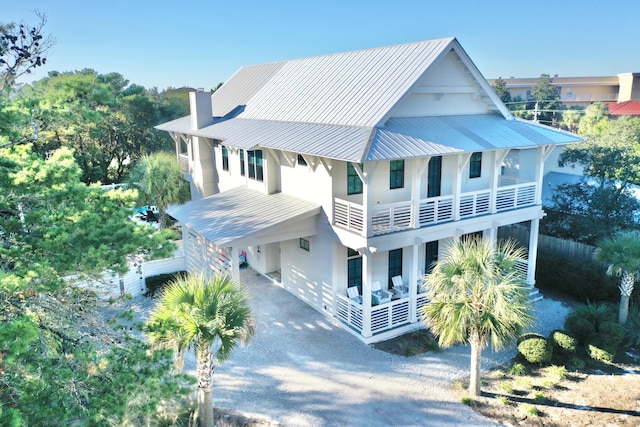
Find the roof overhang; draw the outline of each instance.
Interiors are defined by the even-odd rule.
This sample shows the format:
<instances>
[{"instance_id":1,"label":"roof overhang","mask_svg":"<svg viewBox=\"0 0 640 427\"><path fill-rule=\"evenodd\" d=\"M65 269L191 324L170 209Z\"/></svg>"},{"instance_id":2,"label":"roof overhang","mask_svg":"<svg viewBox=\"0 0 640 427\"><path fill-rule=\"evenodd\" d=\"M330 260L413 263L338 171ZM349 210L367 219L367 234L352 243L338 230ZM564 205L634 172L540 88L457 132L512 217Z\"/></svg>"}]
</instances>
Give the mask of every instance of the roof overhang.
<instances>
[{"instance_id":1,"label":"roof overhang","mask_svg":"<svg viewBox=\"0 0 640 427\"><path fill-rule=\"evenodd\" d=\"M317 216L321 210L321 205L305 201L282 193L266 194L242 187L238 187L231 190L178 206L170 206L168 213L190 229L220 247L243 247L252 245L273 243L317 234Z\"/></svg>"}]
</instances>

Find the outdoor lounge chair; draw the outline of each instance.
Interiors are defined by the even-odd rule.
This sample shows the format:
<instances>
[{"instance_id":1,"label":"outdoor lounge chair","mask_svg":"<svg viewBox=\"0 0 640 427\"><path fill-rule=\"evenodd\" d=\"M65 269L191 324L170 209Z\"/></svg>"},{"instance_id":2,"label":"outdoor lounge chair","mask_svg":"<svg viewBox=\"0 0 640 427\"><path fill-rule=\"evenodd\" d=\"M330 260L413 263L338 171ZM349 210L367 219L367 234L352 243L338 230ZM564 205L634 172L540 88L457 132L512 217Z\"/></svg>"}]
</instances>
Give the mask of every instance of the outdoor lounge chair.
<instances>
[{"instance_id":1,"label":"outdoor lounge chair","mask_svg":"<svg viewBox=\"0 0 640 427\"><path fill-rule=\"evenodd\" d=\"M402 276L401 277L400 275L392 277L393 292L396 295L400 298L405 298L409 296L409 291L408 287L403 281Z\"/></svg>"},{"instance_id":2,"label":"outdoor lounge chair","mask_svg":"<svg viewBox=\"0 0 640 427\"><path fill-rule=\"evenodd\" d=\"M372 292L373 296L377 299L378 303L381 304L386 303L391 301L392 292L382 289L379 281L374 281L372 284Z\"/></svg>"},{"instance_id":3,"label":"outdoor lounge chair","mask_svg":"<svg viewBox=\"0 0 640 427\"><path fill-rule=\"evenodd\" d=\"M347 293L350 300L358 304L362 304L362 298L359 294L359 292L357 286L347 287Z\"/></svg>"}]
</instances>

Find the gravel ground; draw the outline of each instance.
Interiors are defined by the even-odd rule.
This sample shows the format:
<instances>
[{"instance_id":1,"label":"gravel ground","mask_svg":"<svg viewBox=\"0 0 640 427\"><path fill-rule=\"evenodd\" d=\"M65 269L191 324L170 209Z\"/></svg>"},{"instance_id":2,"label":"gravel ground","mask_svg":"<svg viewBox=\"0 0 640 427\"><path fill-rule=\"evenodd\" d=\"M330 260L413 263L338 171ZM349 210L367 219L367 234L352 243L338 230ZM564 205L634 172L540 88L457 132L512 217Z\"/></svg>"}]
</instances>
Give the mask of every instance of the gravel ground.
<instances>
[{"instance_id":1,"label":"gravel ground","mask_svg":"<svg viewBox=\"0 0 640 427\"><path fill-rule=\"evenodd\" d=\"M421 425L474 426L497 425L459 402L451 390L451 382L469 375L469 347L457 346L438 353L427 353L407 358L378 350L364 344L340 327L337 321L324 316L252 270L242 270L240 279L251 291L251 305L256 323L256 337L246 346L236 349L230 360L216 368L214 379L214 405L247 414L267 417L286 426L417 426ZM554 329L561 327L569 308L559 301L544 299L535 303L537 313L535 326L532 330L546 335ZM513 348L499 352L483 351L483 370L509 361L515 353ZM154 300L138 296L129 303L138 319L144 319ZM186 359L185 369L194 374L195 366L193 359Z\"/></svg>"}]
</instances>

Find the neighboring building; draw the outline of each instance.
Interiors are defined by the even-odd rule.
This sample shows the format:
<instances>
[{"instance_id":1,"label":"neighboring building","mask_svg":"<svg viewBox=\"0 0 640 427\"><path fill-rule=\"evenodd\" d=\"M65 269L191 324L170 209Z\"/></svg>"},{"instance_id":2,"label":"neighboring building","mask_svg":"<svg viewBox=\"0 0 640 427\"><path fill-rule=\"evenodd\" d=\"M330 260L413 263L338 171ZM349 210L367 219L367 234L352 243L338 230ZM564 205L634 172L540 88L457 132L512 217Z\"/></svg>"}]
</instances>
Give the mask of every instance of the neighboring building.
<instances>
[{"instance_id":1,"label":"neighboring building","mask_svg":"<svg viewBox=\"0 0 640 427\"><path fill-rule=\"evenodd\" d=\"M555 75L550 79L552 85L557 87L560 95L560 101L568 107L575 106L585 107L594 102L619 103L631 100L640 100L640 73L624 73L613 76L589 77L559 77ZM511 77L504 80L512 97L520 96L525 101L531 100L534 89L540 78L517 78ZM492 85L494 80L488 80Z\"/></svg>"},{"instance_id":2,"label":"neighboring building","mask_svg":"<svg viewBox=\"0 0 640 427\"><path fill-rule=\"evenodd\" d=\"M191 115L156 127L169 133L175 139L178 158L191 185L193 200L168 212L182 223L187 270L227 271L239 275L239 257L244 251L251 268L277 279L284 288L314 308L341 321L347 329L366 342L381 341L419 327L419 309L427 302L420 288L421 278L452 240L468 234L495 240L500 227L522 222L530 226L529 257L519 265L527 274L527 281L533 288L539 219L543 217L541 191L544 161L557 145L580 141L574 134L514 119L454 37L422 42L242 67L215 94L191 93Z\"/></svg>"},{"instance_id":3,"label":"neighboring building","mask_svg":"<svg viewBox=\"0 0 640 427\"><path fill-rule=\"evenodd\" d=\"M637 117L640 116L640 101L636 100L627 100L627 101L615 103L606 103L609 113L610 118L615 119L622 116L633 116Z\"/></svg>"}]
</instances>

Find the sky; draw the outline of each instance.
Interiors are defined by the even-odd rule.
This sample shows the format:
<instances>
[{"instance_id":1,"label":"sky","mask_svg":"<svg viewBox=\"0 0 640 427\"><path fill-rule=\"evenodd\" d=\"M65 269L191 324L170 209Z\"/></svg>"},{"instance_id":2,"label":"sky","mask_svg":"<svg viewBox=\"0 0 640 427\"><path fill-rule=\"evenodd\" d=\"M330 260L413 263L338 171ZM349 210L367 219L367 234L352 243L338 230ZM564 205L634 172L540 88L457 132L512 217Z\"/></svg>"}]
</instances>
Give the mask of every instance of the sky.
<instances>
[{"instance_id":1,"label":"sky","mask_svg":"<svg viewBox=\"0 0 640 427\"><path fill-rule=\"evenodd\" d=\"M119 0L101 1L79 0L0 0L0 23L22 22L33 25L37 23L34 9L47 16L45 31L57 40L48 56L46 66L21 81L25 83L45 77L49 71L67 72L90 68L101 74L118 72L132 83L150 88L185 87L209 89L230 78L241 66L455 36L485 78L538 77L543 73L562 76L606 76L640 71L640 25L640 0L541 0L533 1L511 0L258 0L229 1L194 0Z\"/></svg>"}]
</instances>

